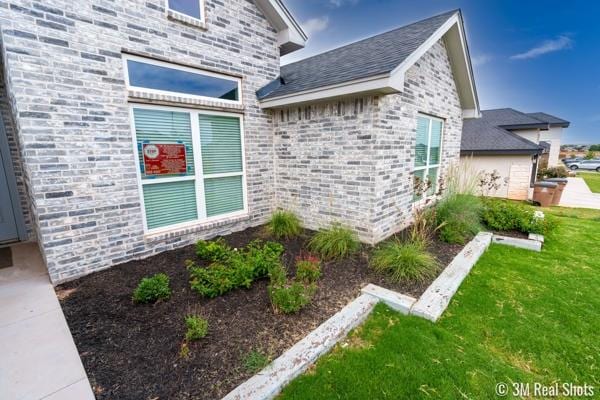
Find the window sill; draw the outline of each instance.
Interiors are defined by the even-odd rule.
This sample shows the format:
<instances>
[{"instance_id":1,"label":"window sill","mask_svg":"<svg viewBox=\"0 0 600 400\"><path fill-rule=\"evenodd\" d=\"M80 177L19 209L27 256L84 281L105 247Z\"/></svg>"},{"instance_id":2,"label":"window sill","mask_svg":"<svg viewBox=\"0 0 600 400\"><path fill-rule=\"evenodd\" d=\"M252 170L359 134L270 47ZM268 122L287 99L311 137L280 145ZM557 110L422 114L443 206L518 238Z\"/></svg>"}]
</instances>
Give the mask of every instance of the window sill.
<instances>
[{"instance_id":1,"label":"window sill","mask_svg":"<svg viewBox=\"0 0 600 400\"><path fill-rule=\"evenodd\" d=\"M202 108L208 108L216 110L221 110L242 113L244 110L244 104L240 103L225 103L221 101L215 100L190 98L183 96L160 94L134 90L129 89L128 92L128 96L130 100L138 100L144 103L170 105L175 104L184 104L188 106Z\"/></svg>"},{"instance_id":2,"label":"window sill","mask_svg":"<svg viewBox=\"0 0 600 400\"><path fill-rule=\"evenodd\" d=\"M207 25L205 21L182 14L169 9L167 11L167 17L172 20L179 22L205 30L207 30Z\"/></svg>"},{"instance_id":3,"label":"window sill","mask_svg":"<svg viewBox=\"0 0 600 400\"><path fill-rule=\"evenodd\" d=\"M193 222L184 227L168 228L168 227L156 232L146 233L143 240L151 242L174 238L189 234L192 234L220 227L249 220L250 218L249 214L245 213L246 214L241 214L207 222Z\"/></svg>"}]
</instances>

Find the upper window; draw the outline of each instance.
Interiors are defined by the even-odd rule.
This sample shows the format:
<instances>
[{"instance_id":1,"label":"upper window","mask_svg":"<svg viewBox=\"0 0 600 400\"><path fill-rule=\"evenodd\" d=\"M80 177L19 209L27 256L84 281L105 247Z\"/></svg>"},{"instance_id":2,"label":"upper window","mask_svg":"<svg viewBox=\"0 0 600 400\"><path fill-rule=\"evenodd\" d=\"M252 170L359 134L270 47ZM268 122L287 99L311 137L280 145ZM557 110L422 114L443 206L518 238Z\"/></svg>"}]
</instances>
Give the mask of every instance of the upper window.
<instances>
[{"instance_id":1,"label":"upper window","mask_svg":"<svg viewBox=\"0 0 600 400\"><path fill-rule=\"evenodd\" d=\"M175 94L186 97L197 98L217 99L229 102L240 103L240 80L232 77L227 77L208 72L134 56L129 56L125 58L127 73L128 87L143 91L164 94Z\"/></svg>"},{"instance_id":2,"label":"upper window","mask_svg":"<svg viewBox=\"0 0 600 400\"><path fill-rule=\"evenodd\" d=\"M177 13L202 21L204 21L204 9L203 4L204 0L167 0L168 9Z\"/></svg>"},{"instance_id":3,"label":"upper window","mask_svg":"<svg viewBox=\"0 0 600 400\"><path fill-rule=\"evenodd\" d=\"M427 116L419 116L417 123L417 130L415 152L414 179L414 201L433 195L437 191L437 186L440 162L443 127L443 121L439 119Z\"/></svg>"}]
</instances>

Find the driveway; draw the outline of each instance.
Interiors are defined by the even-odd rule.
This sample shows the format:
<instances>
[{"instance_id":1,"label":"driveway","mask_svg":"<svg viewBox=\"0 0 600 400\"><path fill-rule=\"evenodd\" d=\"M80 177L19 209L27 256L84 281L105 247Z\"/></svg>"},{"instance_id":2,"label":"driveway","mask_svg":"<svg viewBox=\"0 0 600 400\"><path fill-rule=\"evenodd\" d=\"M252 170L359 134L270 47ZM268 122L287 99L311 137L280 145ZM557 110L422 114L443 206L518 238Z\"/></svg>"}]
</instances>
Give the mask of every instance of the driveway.
<instances>
[{"instance_id":1,"label":"driveway","mask_svg":"<svg viewBox=\"0 0 600 400\"><path fill-rule=\"evenodd\" d=\"M594 193L588 187L583 178L568 178L568 183L564 190L559 206L581 208L600 209L600 194Z\"/></svg>"}]
</instances>

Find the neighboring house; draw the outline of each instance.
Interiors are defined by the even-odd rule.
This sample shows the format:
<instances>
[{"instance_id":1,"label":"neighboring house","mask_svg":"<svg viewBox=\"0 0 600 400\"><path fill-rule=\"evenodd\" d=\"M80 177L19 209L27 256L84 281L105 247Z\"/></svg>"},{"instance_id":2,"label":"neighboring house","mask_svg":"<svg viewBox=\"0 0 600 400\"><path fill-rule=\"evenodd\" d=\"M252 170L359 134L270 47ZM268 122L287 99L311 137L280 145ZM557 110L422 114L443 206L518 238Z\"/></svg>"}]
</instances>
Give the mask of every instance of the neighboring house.
<instances>
[{"instance_id":1,"label":"neighboring house","mask_svg":"<svg viewBox=\"0 0 600 400\"><path fill-rule=\"evenodd\" d=\"M446 13L280 68L280 56L302 47L307 38L280 0L159 0L108 2L52 0L17 0L0 5L3 80L1 110L8 142L0 144L7 183L1 181L3 196L0 241L37 239L54 284L117 264L265 223L277 207L298 213L306 227L316 229L338 221L356 230L364 242L376 243L409 223L413 206L413 176L433 182L427 196L433 196L449 164L459 159L463 117L478 117L479 107L460 11Z\"/></svg>"},{"instance_id":2,"label":"neighboring house","mask_svg":"<svg viewBox=\"0 0 600 400\"><path fill-rule=\"evenodd\" d=\"M543 113L532 113L528 114L509 108L486 110L481 112L481 118L464 120L464 124L461 147L461 157L464 162L468 162L475 170L487 174L497 171L500 178L497 183L500 187L485 194L519 200L528 199L531 193L531 189L535 181L539 163L542 157L546 157L549 166L557 166L562 129L569 126L569 122Z\"/></svg>"}]
</instances>

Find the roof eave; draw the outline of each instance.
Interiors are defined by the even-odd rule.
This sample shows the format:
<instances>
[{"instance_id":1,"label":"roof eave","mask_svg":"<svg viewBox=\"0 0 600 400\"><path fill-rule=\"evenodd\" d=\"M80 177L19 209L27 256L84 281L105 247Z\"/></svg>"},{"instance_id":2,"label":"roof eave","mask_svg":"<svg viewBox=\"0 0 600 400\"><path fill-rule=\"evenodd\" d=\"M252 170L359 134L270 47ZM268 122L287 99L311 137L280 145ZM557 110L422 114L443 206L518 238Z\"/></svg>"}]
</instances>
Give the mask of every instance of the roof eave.
<instances>
[{"instance_id":1,"label":"roof eave","mask_svg":"<svg viewBox=\"0 0 600 400\"><path fill-rule=\"evenodd\" d=\"M290 12L280 0L256 0L257 5L265 15L265 16L277 31L277 37L281 56L285 55L304 47L308 38L306 34L295 19Z\"/></svg>"},{"instance_id":2,"label":"roof eave","mask_svg":"<svg viewBox=\"0 0 600 400\"><path fill-rule=\"evenodd\" d=\"M543 149L489 149L485 150L481 149L475 150L464 150L462 148L460 152L461 156L470 155L531 155L542 154Z\"/></svg>"}]
</instances>

